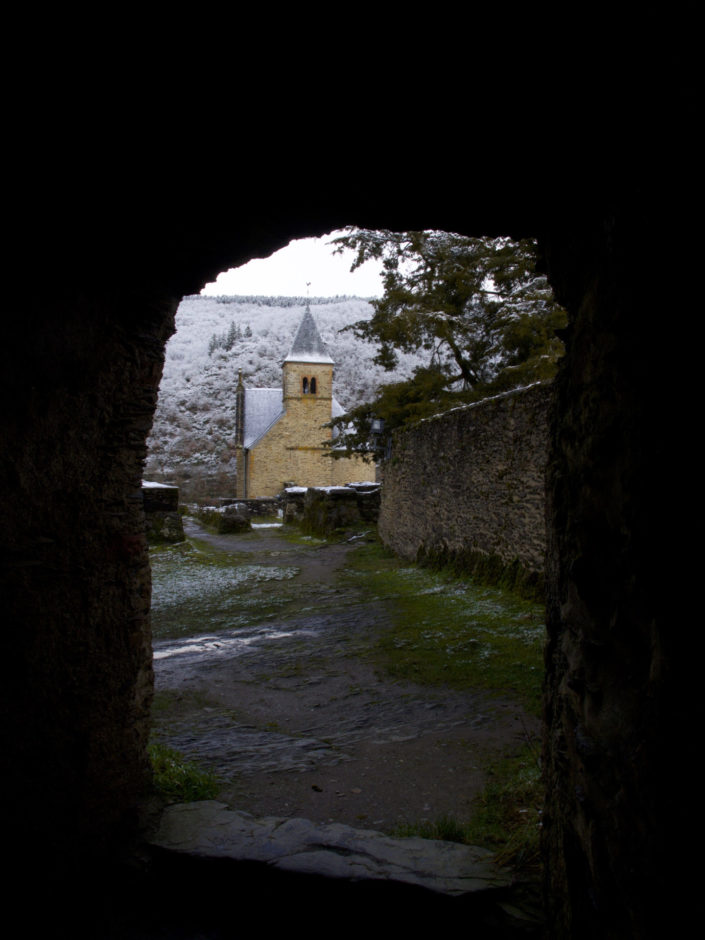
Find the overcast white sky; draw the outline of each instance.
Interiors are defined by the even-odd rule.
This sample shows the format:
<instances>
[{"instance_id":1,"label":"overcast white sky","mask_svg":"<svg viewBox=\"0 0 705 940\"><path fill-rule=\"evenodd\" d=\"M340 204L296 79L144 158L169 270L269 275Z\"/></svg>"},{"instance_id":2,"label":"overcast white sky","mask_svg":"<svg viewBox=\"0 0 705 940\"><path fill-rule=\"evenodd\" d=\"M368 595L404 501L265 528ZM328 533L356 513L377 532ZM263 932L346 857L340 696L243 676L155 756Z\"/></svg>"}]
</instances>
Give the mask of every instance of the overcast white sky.
<instances>
[{"instance_id":1,"label":"overcast white sky","mask_svg":"<svg viewBox=\"0 0 705 940\"><path fill-rule=\"evenodd\" d=\"M205 285L200 294L212 295L306 296L308 281L310 297L353 295L360 297L382 296L381 262L369 261L353 273L349 270L355 253L334 256L330 241L340 233L334 232L320 238L297 239L266 259L254 259L245 265L220 273L216 280Z\"/></svg>"}]
</instances>

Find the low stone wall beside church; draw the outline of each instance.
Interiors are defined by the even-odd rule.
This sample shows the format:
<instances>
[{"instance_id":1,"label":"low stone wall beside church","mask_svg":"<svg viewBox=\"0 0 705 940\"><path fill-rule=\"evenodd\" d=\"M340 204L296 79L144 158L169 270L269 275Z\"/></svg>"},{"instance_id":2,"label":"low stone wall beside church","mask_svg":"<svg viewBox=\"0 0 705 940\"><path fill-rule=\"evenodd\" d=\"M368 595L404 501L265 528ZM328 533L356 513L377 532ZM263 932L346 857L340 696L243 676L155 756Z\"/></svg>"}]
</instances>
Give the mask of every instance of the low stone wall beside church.
<instances>
[{"instance_id":1,"label":"low stone wall beside church","mask_svg":"<svg viewBox=\"0 0 705 940\"><path fill-rule=\"evenodd\" d=\"M147 537L150 544L156 544L164 542L182 542L185 538L182 520L179 510L179 487L143 481L141 488Z\"/></svg>"},{"instance_id":2,"label":"low stone wall beside church","mask_svg":"<svg viewBox=\"0 0 705 940\"><path fill-rule=\"evenodd\" d=\"M487 580L500 582L534 595L542 594L546 542L545 519L545 472L547 453L549 411L552 399L552 386L539 384L469 405L424 421L395 435L391 457L385 465L379 526L380 538L399 555L414 561L452 564Z\"/></svg>"},{"instance_id":3,"label":"low stone wall beside church","mask_svg":"<svg viewBox=\"0 0 705 940\"><path fill-rule=\"evenodd\" d=\"M374 526L379 516L380 498L380 485L373 482L358 482L340 486L318 487L289 487L284 492L284 522L299 524L303 531L313 535L328 536L337 530L353 527L361 524Z\"/></svg>"}]
</instances>

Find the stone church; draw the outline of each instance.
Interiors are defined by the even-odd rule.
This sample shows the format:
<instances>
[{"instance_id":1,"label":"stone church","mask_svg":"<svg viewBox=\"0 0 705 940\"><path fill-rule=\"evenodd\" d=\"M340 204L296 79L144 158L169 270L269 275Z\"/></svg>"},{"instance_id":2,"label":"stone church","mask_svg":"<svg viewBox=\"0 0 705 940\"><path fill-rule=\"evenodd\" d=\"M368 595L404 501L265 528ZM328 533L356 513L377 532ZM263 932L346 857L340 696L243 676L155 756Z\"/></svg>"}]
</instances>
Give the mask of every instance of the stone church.
<instances>
[{"instance_id":1,"label":"stone church","mask_svg":"<svg viewBox=\"0 0 705 940\"><path fill-rule=\"evenodd\" d=\"M237 389L236 414L236 451L237 473L236 496L240 498L270 497L279 494L285 485L317 486L340 485L369 478L371 467L358 457L335 459L329 453L335 443L332 430L323 426L345 411L332 395L334 364L321 338L308 304L291 348L283 363L283 388L245 388L240 371Z\"/></svg>"}]
</instances>

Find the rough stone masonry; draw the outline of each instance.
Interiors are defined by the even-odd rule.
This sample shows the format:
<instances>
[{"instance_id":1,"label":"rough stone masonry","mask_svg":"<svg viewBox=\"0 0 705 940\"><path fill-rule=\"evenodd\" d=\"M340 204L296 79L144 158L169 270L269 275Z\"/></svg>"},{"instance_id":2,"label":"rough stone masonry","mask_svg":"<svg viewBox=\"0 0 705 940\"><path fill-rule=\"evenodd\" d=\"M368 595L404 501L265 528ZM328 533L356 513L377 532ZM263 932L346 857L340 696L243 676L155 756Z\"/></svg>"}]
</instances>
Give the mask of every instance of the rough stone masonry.
<instances>
[{"instance_id":1,"label":"rough stone masonry","mask_svg":"<svg viewBox=\"0 0 705 940\"><path fill-rule=\"evenodd\" d=\"M535 586L542 584L546 543L545 510L545 480L549 411L552 399L552 385L537 384L462 407L424 421L395 435L392 455L385 465L379 526L380 534L385 543L401 556L412 560L430 559L458 563L479 573L491 569L497 574L509 572L515 585Z\"/></svg>"}]
</instances>

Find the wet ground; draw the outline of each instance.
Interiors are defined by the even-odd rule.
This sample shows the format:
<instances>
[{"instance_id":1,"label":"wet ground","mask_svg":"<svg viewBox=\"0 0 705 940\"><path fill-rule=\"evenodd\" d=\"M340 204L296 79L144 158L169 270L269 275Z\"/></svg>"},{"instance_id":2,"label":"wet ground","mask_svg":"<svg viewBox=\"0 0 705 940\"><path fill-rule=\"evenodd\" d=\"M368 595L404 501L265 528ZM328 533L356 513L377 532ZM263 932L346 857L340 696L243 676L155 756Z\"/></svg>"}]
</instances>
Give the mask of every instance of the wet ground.
<instances>
[{"instance_id":1,"label":"wet ground","mask_svg":"<svg viewBox=\"0 0 705 940\"><path fill-rule=\"evenodd\" d=\"M377 636L390 627L393 611L388 600L368 595L363 580L345 577L346 563L357 543L290 542L276 528L262 528L244 535L212 535L187 519L188 546L153 556L156 696L153 737L214 770L222 780L221 797L234 808L258 815L301 816L319 822L337 821L360 827L390 830L399 825L451 815L460 820L469 818L472 802L485 784L487 765L498 756L518 750L537 726L514 701L488 698L487 694L399 683L377 672L370 651Z\"/></svg>"}]
</instances>

